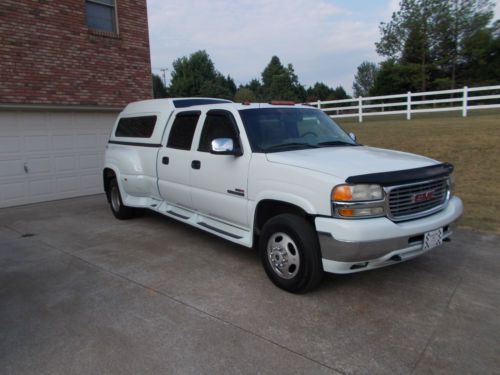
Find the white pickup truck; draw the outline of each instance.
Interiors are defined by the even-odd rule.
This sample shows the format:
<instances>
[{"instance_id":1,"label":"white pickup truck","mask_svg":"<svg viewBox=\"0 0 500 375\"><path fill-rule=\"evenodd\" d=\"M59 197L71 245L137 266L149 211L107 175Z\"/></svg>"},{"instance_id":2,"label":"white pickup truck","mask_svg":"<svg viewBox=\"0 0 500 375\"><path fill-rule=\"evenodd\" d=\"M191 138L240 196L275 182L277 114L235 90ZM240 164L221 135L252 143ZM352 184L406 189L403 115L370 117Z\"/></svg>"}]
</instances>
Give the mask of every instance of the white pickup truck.
<instances>
[{"instance_id":1,"label":"white pickup truck","mask_svg":"<svg viewBox=\"0 0 500 375\"><path fill-rule=\"evenodd\" d=\"M223 100L206 98L180 98L142 101L129 104L118 117L106 149L103 176L104 188L113 213L119 219L131 218L135 208L147 208L247 247L258 246L262 262L267 275L277 286L291 292L305 292L318 285L324 271L332 273L352 273L394 264L418 256L448 240L463 210L461 199L453 195L452 166L422 156L364 146L356 142L354 135L348 134L323 112L312 107L281 102L265 104L235 103Z\"/></svg>"}]
</instances>

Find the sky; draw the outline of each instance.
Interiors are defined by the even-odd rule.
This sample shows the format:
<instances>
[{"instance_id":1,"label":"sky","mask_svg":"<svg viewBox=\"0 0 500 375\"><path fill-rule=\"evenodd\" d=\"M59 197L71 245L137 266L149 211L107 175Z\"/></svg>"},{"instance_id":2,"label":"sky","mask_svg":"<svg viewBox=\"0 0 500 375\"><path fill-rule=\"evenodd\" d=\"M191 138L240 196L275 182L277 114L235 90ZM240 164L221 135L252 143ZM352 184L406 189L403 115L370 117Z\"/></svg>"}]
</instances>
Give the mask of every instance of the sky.
<instances>
[{"instance_id":1,"label":"sky","mask_svg":"<svg viewBox=\"0 0 500 375\"><path fill-rule=\"evenodd\" d=\"M160 68L167 68L167 85L174 60L200 50L207 50L218 71L233 78L237 85L246 83L254 78L260 78L260 74L273 55L277 55L283 64L291 63L302 84L309 86L319 81L334 87L341 84L350 94L357 66L365 60L377 62L382 60L376 53L374 44L379 38L379 24L383 21L389 21L392 13L398 9L398 0L167 0L147 0L151 54L153 72L162 75ZM496 16L500 16L500 0L496 5Z\"/></svg>"}]
</instances>

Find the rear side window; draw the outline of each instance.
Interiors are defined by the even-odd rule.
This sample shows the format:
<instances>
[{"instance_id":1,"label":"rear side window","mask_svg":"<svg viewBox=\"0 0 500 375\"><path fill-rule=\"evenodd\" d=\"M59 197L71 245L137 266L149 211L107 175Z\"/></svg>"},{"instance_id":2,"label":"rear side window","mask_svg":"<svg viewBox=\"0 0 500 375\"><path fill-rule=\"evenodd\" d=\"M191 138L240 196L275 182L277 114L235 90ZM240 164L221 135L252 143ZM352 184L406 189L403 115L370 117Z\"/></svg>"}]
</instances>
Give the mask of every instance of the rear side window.
<instances>
[{"instance_id":1,"label":"rear side window","mask_svg":"<svg viewBox=\"0 0 500 375\"><path fill-rule=\"evenodd\" d=\"M184 150L190 150L196 126L201 112L189 112L187 113L179 113L176 117L172 126L167 143L167 147Z\"/></svg>"},{"instance_id":2,"label":"rear side window","mask_svg":"<svg viewBox=\"0 0 500 375\"><path fill-rule=\"evenodd\" d=\"M150 138L154 130L155 124L156 124L157 116L143 116L139 117L120 118L115 134L116 137L123 137L146 138Z\"/></svg>"}]
</instances>

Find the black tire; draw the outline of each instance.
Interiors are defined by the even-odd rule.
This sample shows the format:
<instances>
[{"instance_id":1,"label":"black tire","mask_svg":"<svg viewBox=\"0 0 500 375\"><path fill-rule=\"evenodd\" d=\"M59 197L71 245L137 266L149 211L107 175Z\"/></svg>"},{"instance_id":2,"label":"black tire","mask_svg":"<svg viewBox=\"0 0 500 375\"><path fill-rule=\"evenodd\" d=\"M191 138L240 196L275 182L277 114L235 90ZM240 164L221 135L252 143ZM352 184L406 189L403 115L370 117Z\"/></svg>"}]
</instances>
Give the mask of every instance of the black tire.
<instances>
[{"instance_id":1,"label":"black tire","mask_svg":"<svg viewBox=\"0 0 500 375\"><path fill-rule=\"evenodd\" d=\"M121 195L118 184L116 179L112 179L109 184L109 201L111 210L113 214L117 219L124 220L132 218L134 215L134 209L130 207L125 206L122 200Z\"/></svg>"},{"instance_id":2,"label":"black tire","mask_svg":"<svg viewBox=\"0 0 500 375\"><path fill-rule=\"evenodd\" d=\"M320 247L316 232L312 225L302 217L292 214L281 214L270 219L263 227L259 241L259 250L262 263L267 275L276 286L293 293L304 293L317 287L320 283L323 275L323 271ZM297 264L295 253L298 253L299 260ZM274 242L275 246L271 246L268 252L268 245L272 245ZM280 271L280 266L284 263L284 268ZM286 255L288 260L284 261Z\"/></svg>"}]
</instances>

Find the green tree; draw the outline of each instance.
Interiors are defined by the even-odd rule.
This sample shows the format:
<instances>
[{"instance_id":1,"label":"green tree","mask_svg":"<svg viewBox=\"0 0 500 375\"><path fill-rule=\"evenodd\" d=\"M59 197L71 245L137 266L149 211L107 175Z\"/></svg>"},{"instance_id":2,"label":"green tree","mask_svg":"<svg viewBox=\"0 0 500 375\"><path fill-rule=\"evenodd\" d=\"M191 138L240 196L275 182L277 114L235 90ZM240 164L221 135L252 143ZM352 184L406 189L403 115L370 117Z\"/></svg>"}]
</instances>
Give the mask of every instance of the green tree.
<instances>
[{"instance_id":1,"label":"green tree","mask_svg":"<svg viewBox=\"0 0 500 375\"><path fill-rule=\"evenodd\" d=\"M257 98L254 92L250 89L246 87L240 87L236 92L234 99L235 102L256 102Z\"/></svg>"},{"instance_id":2,"label":"green tree","mask_svg":"<svg viewBox=\"0 0 500 375\"><path fill-rule=\"evenodd\" d=\"M294 71L293 66L289 63L287 67L283 66L280 60L277 56L273 56L261 75L262 79L262 95L264 100L283 100L304 101L306 96L306 89L298 82L298 78Z\"/></svg>"},{"instance_id":3,"label":"green tree","mask_svg":"<svg viewBox=\"0 0 500 375\"><path fill-rule=\"evenodd\" d=\"M353 88L354 97L358 97L361 96L365 97L369 96L374 86L376 77L378 72L378 68L376 64L368 61L365 61L359 65L354 79Z\"/></svg>"},{"instance_id":4,"label":"green tree","mask_svg":"<svg viewBox=\"0 0 500 375\"><path fill-rule=\"evenodd\" d=\"M494 27L489 26L493 16L493 3L489 0L401 0L399 10L393 13L390 21L380 25L381 37L375 48L379 54L388 58L388 62L380 72L390 76L380 78L377 84L377 91L386 86L382 82L394 81L396 87L425 91L429 89L452 88L459 84L468 82L472 79L485 81L484 72L488 71L486 65L487 57L494 49Z\"/></svg>"},{"instance_id":5,"label":"green tree","mask_svg":"<svg viewBox=\"0 0 500 375\"><path fill-rule=\"evenodd\" d=\"M162 80L159 75L153 74L152 75L153 93L153 97L156 98L166 98L168 95L167 89L164 84Z\"/></svg>"},{"instance_id":6,"label":"green tree","mask_svg":"<svg viewBox=\"0 0 500 375\"><path fill-rule=\"evenodd\" d=\"M210 57L206 51L198 51L187 57L182 57L174 61L171 76L171 83L169 91L172 96L184 97L193 96L206 96L232 99L236 91L236 85L231 77L225 77L215 69L214 65Z\"/></svg>"}]
</instances>

